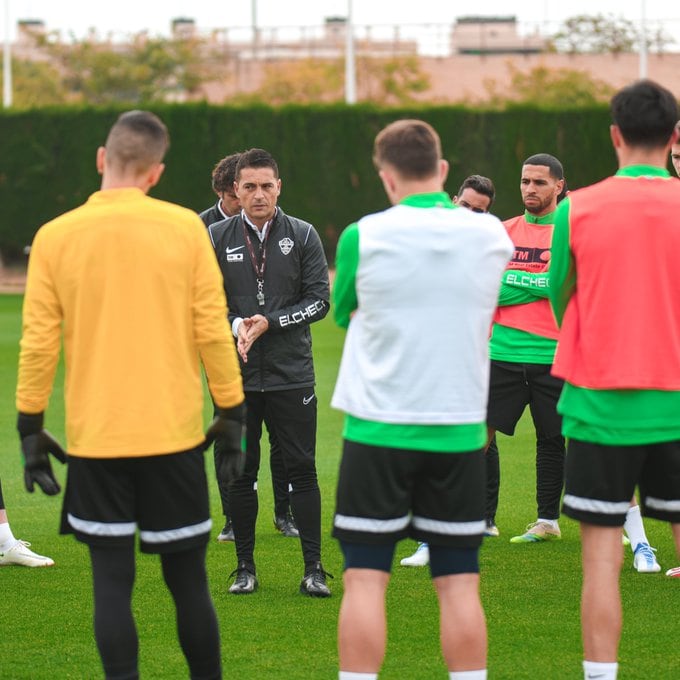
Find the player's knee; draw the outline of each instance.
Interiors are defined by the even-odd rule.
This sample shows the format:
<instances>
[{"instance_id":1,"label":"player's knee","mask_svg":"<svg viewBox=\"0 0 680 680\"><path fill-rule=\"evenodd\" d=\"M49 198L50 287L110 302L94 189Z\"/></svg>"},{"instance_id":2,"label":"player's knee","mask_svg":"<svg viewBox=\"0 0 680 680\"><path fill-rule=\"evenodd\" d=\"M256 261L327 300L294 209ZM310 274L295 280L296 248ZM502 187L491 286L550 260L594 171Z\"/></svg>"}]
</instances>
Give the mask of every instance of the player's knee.
<instances>
[{"instance_id":1,"label":"player's knee","mask_svg":"<svg viewBox=\"0 0 680 680\"><path fill-rule=\"evenodd\" d=\"M232 497L246 496L257 491L257 479L245 473L230 484L228 488L229 492Z\"/></svg>"},{"instance_id":2,"label":"player's knee","mask_svg":"<svg viewBox=\"0 0 680 680\"><path fill-rule=\"evenodd\" d=\"M318 487L318 480L315 467L312 461L312 465L307 465L301 468L293 469L287 469L289 477L292 492L302 492L317 489Z\"/></svg>"}]
</instances>

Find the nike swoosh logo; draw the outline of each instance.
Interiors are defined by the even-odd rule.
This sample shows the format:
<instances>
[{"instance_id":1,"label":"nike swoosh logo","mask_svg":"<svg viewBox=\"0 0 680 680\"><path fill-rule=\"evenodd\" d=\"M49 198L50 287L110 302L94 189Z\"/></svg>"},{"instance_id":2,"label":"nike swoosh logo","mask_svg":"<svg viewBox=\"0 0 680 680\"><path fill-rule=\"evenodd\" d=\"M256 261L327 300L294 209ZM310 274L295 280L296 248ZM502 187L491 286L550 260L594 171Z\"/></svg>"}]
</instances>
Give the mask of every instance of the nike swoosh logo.
<instances>
[{"instance_id":1,"label":"nike swoosh logo","mask_svg":"<svg viewBox=\"0 0 680 680\"><path fill-rule=\"evenodd\" d=\"M240 246L232 248L227 247L226 249L226 253L229 254L230 254L244 248L243 244L242 246Z\"/></svg>"},{"instance_id":2,"label":"nike swoosh logo","mask_svg":"<svg viewBox=\"0 0 680 680\"><path fill-rule=\"evenodd\" d=\"M587 680L596 680L600 678L604 678L606 674L600 673L596 674L588 674L587 676Z\"/></svg>"},{"instance_id":3,"label":"nike swoosh logo","mask_svg":"<svg viewBox=\"0 0 680 680\"><path fill-rule=\"evenodd\" d=\"M314 394L310 395L312 396L307 397L303 397L302 401L303 403L303 405L307 405L313 400L314 396Z\"/></svg>"}]
</instances>

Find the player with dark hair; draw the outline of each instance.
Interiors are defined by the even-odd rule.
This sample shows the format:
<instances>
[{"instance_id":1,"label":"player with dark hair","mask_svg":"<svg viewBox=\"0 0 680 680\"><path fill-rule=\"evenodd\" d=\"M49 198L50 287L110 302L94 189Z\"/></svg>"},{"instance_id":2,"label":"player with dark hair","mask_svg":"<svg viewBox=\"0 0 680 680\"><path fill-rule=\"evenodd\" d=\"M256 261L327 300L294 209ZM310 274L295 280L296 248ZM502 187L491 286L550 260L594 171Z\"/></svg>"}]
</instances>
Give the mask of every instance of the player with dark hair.
<instances>
[{"instance_id":1,"label":"player with dark hair","mask_svg":"<svg viewBox=\"0 0 680 680\"><path fill-rule=\"evenodd\" d=\"M146 196L161 178L170 137L160 118L145 110L121 113L96 155L96 168L102 176L101 187L85 204L47 223L37 232L31 250L24 303L16 402L27 490L37 485L50 496L60 491L48 454L61 458L60 447L42 426L63 339L68 472L62 519L62 533L72 533L89 547L93 576L95 637L107 678L138 678L138 639L131 604L135 575L135 541L138 533L142 552L159 553L163 577L175 604L179 641L193 678L221 678L221 660L218 624L208 586L205 559L211 524L203 451L217 434L231 444L224 465L235 478L242 467L243 388L233 341L229 333L222 280L204 225L193 211ZM205 436L203 429L202 363L218 413Z\"/></svg>"},{"instance_id":2,"label":"player with dark hair","mask_svg":"<svg viewBox=\"0 0 680 680\"><path fill-rule=\"evenodd\" d=\"M550 300L561 330L552 372L565 382L558 407L569 443L563 513L581 522L583 578L581 611L584 651L584 677L615 680L622 619L619 579L623 558L620 535L632 495L638 486L642 511L647 516L671 523L676 545L680 555L680 325L680 270L676 264L680 245L680 181L666 170L669 149L678 141L678 103L672 92L649 80L641 80L618 91L611 100L610 137L620 165L617 174L596 184L570 193L557 210L552 251Z\"/></svg>"},{"instance_id":3,"label":"player with dark hair","mask_svg":"<svg viewBox=\"0 0 680 680\"><path fill-rule=\"evenodd\" d=\"M467 177L462 183L453 199L456 205L467 208L475 212L488 213L495 199L495 188L492 180L484 176L474 174Z\"/></svg>"},{"instance_id":4,"label":"player with dark hair","mask_svg":"<svg viewBox=\"0 0 680 680\"><path fill-rule=\"evenodd\" d=\"M680 177L680 121L678 121L676 125L676 130L678 134L678 138L676 140L671 146L671 161L677 175ZM667 570L666 575L668 576L680 578L680 566Z\"/></svg>"},{"instance_id":5,"label":"player with dark hair","mask_svg":"<svg viewBox=\"0 0 680 680\"><path fill-rule=\"evenodd\" d=\"M529 406L536 430L536 482L537 520L527 527L526 533L511 538L511 542L530 543L560 538L559 505L562 491L565 447L560 430L561 422L556 410L562 382L550 375L558 331L547 300L549 263L554 211L564 186L564 174L561 162L549 153L531 155L522 163L520 188L525 209L523 214L505 221L505 226L515 246L515 252L504 276L490 341L491 375L488 418L489 441L498 430L510 436L525 409Z\"/></svg>"},{"instance_id":6,"label":"player with dark hair","mask_svg":"<svg viewBox=\"0 0 680 680\"><path fill-rule=\"evenodd\" d=\"M201 212L200 216L207 227L214 223L237 214L241 208L240 203L234 192L234 185L237 164L241 153L234 153L223 158L214 166L211 176L211 182L214 193L218 196L217 202L211 207Z\"/></svg>"},{"instance_id":7,"label":"player with dark hair","mask_svg":"<svg viewBox=\"0 0 680 680\"><path fill-rule=\"evenodd\" d=\"M671 162L677 175L680 176L680 140L671 145L670 156ZM678 121L676 125L676 129L678 130L678 134L680 137L680 121Z\"/></svg>"},{"instance_id":8,"label":"player with dark hair","mask_svg":"<svg viewBox=\"0 0 680 680\"><path fill-rule=\"evenodd\" d=\"M209 232L222 273L230 307L229 317L241 362L247 408L246 461L244 474L231 486L230 497L237 561L234 583L228 588L231 594L252 594L258 586L254 556L256 522L258 511L257 480L260 462L260 443L263 423L279 445L290 483L290 503L300 537L304 563L304 574L299 589L302 594L327 598L330 594L321 560L321 501L315 464L317 408L310 324L325 318L329 308L329 284L327 263L320 238L311 224L284 213L277 204L281 183L277 163L268 151L255 148L242 153L236 169L235 192L242 206L240 214L209 226Z\"/></svg>"},{"instance_id":9,"label":"player with dark hair","mask_svg":"<svg viewBox=\"0 0 680 680\"><path fill-rule=\"evenodd\" d=\"M488 213L495 198L495 188L491 179L484 176L474 174L467 177L462 183L457 193L453 198L454 204L471 210L478 213ZM495 435L487 448L485 460L486 474L486 506L485 519L486 523L485 536L495 537L500 534L495 522L495 517L498 505L500 476L499 455ZM420 542L413 554L400 560L400 566L417 567L427 566L429 562L429 545L425 542Z\"/></svg>"},{"instance_id":10,"label":"player with dark hair","mask_svg":"<svg viewBox=\"0 0 680 680\"><path fill-rule=\"evenodd\" d=\"M215 166L212 173L212 187L218 198L217 204L199 213L206 227L240 213L241 209L240 201L234 192L234 185L236 178L236 170L241 153L234 153L223 158ZM270 431L269 435L270 449L270 465L274 499L274 527L286 537L298 537L299 533L290 510L289 483L279 444ZM214 445L214 455L215 467L222 508L226 523L216 538L221 542L234 541L234 536L230 509L229 484L221 476L223 453L222 442L218 436Z\"/></svg>"},{"instance_id":11,"label":"player with dark hair","mask_svg":"<svg viewBox=\"0 0 680 680\"><path fill-rule=\"evenodd\" d=\"M346 413L333 530L344 554L344 593L338 624L340 679L376 679L384 658L387 634L385 600L396 544L406 536L429 543L431 573L440 605L440 640L450 679L486 679L487 638L484 613L479 596L479 549L485 528L484 513L486 414L488 383L488 334L503 271L513 248L498 218L456 207L443 189L449 165L442 158L439 136L429 124L418 120L399 120L385 127L375 138L373 159L392 208L363 218L345 229L339 239L333 297L336 322L348 329L332 405Z\"/></svg>"}]
</instances>

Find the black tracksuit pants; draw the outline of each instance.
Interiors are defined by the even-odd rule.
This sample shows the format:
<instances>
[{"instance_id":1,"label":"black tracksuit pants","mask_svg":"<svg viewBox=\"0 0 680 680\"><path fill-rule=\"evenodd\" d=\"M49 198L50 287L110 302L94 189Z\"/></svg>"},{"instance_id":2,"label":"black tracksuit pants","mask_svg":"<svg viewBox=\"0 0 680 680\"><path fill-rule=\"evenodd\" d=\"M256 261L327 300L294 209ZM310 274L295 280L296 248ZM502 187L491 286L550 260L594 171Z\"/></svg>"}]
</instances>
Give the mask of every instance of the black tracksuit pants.
<instances>
[{"instance_id":1,"label":"black tracksuit pants","mask_svg":"<svg viewBox=\"0 0 680 680\"><path fill-rule=\"evenodd\" d=\"M244 474L234 482L230 489L231 499L231 514L235 538L237 559L239 564L243 562L254 569L255 528L258 509L257 478L260 462L260 443L263 422L278 443L291 487L290 496L291 509L299 531L304 562L306 567L312 566L321 559L321 503L315 463L317 403L313 387L263 392L246 391L247 421L246 444L246 460Z\"/></svg>"},{"instance_id":2,"label":"black tracksuit pants","mask_svg":"<svg viewBox=\"0 0 680 680\"><path fill-rule=\"evenodd\" d=\"M288 478L280 447L274 435L270 431L269 435L270 449L270 464L274 501L274 517L284 517L288 515L290 509L289 496L289 485ZM214 459L216 476L223 514L227 520L231 518L230 482L221 478L219 472L224 451L224 441L218 437L214 444Z\"/></svg>"}]
</instances>

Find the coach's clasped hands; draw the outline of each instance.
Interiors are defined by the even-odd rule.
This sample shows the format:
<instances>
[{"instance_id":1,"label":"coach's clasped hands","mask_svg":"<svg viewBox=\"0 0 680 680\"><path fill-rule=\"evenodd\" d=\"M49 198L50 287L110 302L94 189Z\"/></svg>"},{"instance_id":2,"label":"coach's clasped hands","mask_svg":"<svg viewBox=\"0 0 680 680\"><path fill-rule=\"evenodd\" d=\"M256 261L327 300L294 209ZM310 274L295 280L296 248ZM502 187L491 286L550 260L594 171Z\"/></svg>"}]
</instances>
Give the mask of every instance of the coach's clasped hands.
<instances>
[{"instance_id":1,"label":"coach's clasped hands","mask_svg":"<svg viewBox=\"0 0 680 680\"><path fill-rule=\"evenodd\" d=\"M254 341L269 329L269 323L266 317L260 314L256 314L251 317L244 318L238 326L237 351L245 364L248 360L248 353Z\"/></svg>"},{"instance_id":2,"label":"coach's clasped hands","mask_svg":"<svg viewBox=\"0 0 680 680\"><path fill-rule=\"evenodd\" d=\"M25 486L28 492L33 493L36 482L46 495L57 495L61 489L53 473L49 457L49 453L62 463L66 463L66 454L55 438L43 428L44 413L30 414L18 413L17 428L19 433L24 462L24 476Z\"/></svg>"},{"instance_id":3,"label":"coach's clasped hands","mask_svg":"<svg viewBox=\"0 0 680 680\"><path fill-rule=\"evenodd\" d=\"M245 402L237 406L226 409L216 407L216 414L206 433L206 439L204 445L204 450L208 448L216 439L220 439L223 452L220 468L217 472L217 476L229 483L242 476L245 464L245 425L246 411Z\"/></svg>"}]
</instances>

